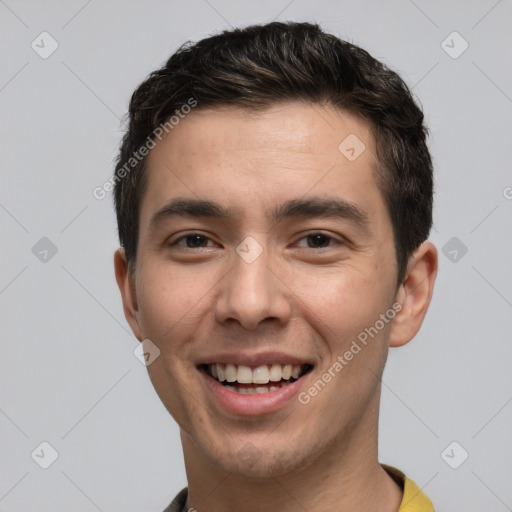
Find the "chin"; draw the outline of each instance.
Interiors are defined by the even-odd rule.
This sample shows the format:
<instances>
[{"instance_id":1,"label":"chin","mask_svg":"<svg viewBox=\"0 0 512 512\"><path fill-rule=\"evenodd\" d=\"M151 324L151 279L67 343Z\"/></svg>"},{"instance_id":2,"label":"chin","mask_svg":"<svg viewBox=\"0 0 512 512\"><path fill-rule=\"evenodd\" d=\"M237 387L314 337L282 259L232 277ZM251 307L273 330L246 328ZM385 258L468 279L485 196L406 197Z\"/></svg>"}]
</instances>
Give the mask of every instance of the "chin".
<instances>
[{"instance_id":1,"label":"chin","mask_svg":"<svg viewBox=\"0 0 512 512\"><path fill-rule=\"evenodd\" d=\"M286 441L269 442L268 437L257 441L242 440L232 446L225 444L213 454L210 449L208 455L212 463L227 473L247 478L262 479L282 476L307 467L314 461L314 453L318 454L320 447L311 445L307 447L297 441L292 441L290 437Z\"/></svg>"}]
</instances>

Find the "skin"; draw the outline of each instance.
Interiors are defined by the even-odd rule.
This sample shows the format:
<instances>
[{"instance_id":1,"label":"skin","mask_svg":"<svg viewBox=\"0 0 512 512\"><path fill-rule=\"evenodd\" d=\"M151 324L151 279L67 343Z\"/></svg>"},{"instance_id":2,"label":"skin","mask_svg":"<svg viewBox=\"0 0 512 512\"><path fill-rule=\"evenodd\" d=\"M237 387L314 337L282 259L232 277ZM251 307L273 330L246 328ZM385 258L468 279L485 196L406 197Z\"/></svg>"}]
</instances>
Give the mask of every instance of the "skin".
<instances>
[{"instance_id":1,"label":"skin","mask_svg":"<svg viewBox=\"0 0 512 512\"><path fill-rule=\"evenodd\" d=\"M403 345L414 337L421 325L431 299L437 268L437 251L429 241L422 244L410 258L403 285L396 287L397 267L391 221L376 181L375 143L368 125L361 119L332 107L289 102L256 113L234 107L192 111L150 152L148 163L148 187L141 204L139 240L135 282L130 279L123 248L114 253L116 278L122 295L125 316L138 340L150 339L162 353L148 368L150 378L164 405L180 426L189 488L188 507L211 512L269 510L361 510L398 511L403 492L381 467L377 457L377 431L382 373L389 348ZM342 356L361 332L372 325L397 301L403 308L306 406L293 399L274 413L256 416L227 414L212 397L195 365L200 358L234 350L253 354L276 349L314 362L314 370L303 378L301 391L306 390ZM356 205L368 218L367 229L344 218L289 218L276 224L266 219L265 211L287 200L312 196L339 197ZM153 230L148 229L152 214L177 196L215 200L237 212L233 219L169 218ZM356 134L367 148L355 161L349 161L337 148L349 134ZM264 248L262 254L249 265L235 250L250 235ZM181 236L196 233L206 236L200 248L182 239L179 245L170 245ZM318 229L329 238L316 242L307 236Z\"/></svg>"}]
</instances>

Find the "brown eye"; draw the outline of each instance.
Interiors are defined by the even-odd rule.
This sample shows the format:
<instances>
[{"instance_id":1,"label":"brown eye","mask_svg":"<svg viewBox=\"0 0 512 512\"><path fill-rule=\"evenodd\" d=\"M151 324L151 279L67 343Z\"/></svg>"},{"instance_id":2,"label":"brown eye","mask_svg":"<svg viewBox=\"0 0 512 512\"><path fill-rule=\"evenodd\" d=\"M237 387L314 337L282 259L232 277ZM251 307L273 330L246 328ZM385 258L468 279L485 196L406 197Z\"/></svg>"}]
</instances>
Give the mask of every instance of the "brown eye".
<instances>
[{"instance_id":1,"label":"brown eye","mask_svg":"<svg viewBox=\"0 0 512 512\"><path fill-rule=\"evenodd\" d=\"M300 240L307 240L307 248L312 249L320 249L327 248L340 242L328 235L320 232L314 232L316 233L311 233L301 238ZM333 244L329 242L335 242ZM302 244L301 247L305 247Z\"/></svg>"},{"instance_id":2,"label":"brown eye","mask_svg":"<svg viewBox=\"0 0 512 512\"><path fill-rule=\"evenodd\" d=\"M313 235L309 235L306 237L311 244L308 243L308 246L312 248L319 248L316 246L320 245L321 247L322 248L329 245L329 241L332 238L322 234L315 234Z\"/></svg>"},{"instance_id":3,"label":"brown eye","mask_svg":"<svg viewBox=\"0 0 512 512\"><path fill-rule=\"evenodd\" d=\"M204 243L210 239L204 235L197 233L192 233L180 237L173 242L168 245L173 246L177 246L192 249L205 247ZM182 241L185 241L185 245L181 244Z\"/></svg>"}]
</instances>

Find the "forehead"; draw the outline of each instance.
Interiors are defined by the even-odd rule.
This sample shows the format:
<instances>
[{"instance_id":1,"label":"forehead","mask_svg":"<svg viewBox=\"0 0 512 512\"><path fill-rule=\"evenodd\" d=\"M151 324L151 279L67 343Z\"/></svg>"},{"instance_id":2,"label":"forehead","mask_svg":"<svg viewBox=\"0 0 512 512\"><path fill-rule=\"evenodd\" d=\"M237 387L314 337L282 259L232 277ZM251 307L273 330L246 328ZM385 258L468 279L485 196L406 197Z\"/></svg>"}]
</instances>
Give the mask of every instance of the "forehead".
<instances>
[{"instance_id":1,"label":"forehead","mask_svg":"<svg viewBox=\"0 0 512 512\"><path fill-rule=\"evenodd\" d=\"M181 157L193 158L197 156L204 158L206 152L213 156L228 151L236 153L263 149L268 156L277 151L282 158L287 153L294 153L313 158L339 156L340 150L339 145L350 135L349 141L364 142L367 150L364 160L370 160L374 154L374 140L368 123L354 114L327 106L292 101L274 105L260 111L231 107L221 107L210 109L196 109L182 119L155 149L150 152L149 160L158 160L162 153L166 153L164 158ZM173 154L167 152L172 148Z\"/></svg>"},{"instance_id":2,"label":"forehead","mask_svg":"<svg viewBox=\"0 0 512 512\"><path fill-rule=\"evenodd\" d=\"M313 105L297 102L289 102L256 112L245 109L228 107L193 111L183 119L150 152L147 163L148 183L141 207L141 226L148 222L154 212L175 197L215 200L230 207L240 221L246 216L270 219L269 211L285 200L291 200L311 193L316 196L339 194L347 203L368 202L373 198L373 204L367 204L369 211L383 205L375 180L376 159L374 139L369 125L355 115L337 110L330 106Z\"/></svg>"}]
</instances>

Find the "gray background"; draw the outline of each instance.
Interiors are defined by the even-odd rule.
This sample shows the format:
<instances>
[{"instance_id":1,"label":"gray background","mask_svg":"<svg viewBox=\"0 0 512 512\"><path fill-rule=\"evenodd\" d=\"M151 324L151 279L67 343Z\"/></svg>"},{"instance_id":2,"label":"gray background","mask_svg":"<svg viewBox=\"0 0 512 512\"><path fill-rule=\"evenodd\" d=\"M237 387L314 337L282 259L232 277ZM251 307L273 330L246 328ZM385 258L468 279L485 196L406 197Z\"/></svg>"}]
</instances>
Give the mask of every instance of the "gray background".
<instances>
[{"instance_id":1,"label":"gray background","mask_svg":"<svg viewBox=\"0 0 512 512\"><path fill-rule=\"evenodd\" d=\"M0 0L0 103L1 157L0 220L2 241L0 283L2 354L0 361L0 511L161 511L186 483L177 427L155 394L143 365L132 355L137 343L124 318L113 272L113 253L118 245L111 195L99 202L91 193L111 175L122 128L120 121L134 87L186 40L196 40L225 28L275 20L317 21L326 29L369 50L401 74L421 100L432 132L430 143L436 170L435 226L431 239L440 249L440 269L432 305L420 334L406 347L391 350L384 378L380 432L380 460L404 470L431 497L438 511L512 510L512 371L512 273L510 269L512 191L511 156L512 69L510 65L512 1L370 1L294 0L253 2L226 0L156 1L30 1ZM45 30L58 42L58 49L45 60L31 48L32 41L48 50L51 42L38 36ZM37 465L51 462L51 450L38 446L46 440L59 454L47 470ZM54 256L47 241L46 236L58 250ZM455 58L465 45L455 30L470 46Z\"/></svg>"}]
</instances>

